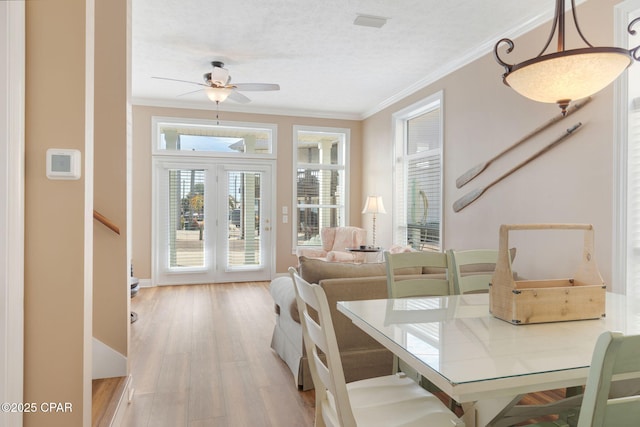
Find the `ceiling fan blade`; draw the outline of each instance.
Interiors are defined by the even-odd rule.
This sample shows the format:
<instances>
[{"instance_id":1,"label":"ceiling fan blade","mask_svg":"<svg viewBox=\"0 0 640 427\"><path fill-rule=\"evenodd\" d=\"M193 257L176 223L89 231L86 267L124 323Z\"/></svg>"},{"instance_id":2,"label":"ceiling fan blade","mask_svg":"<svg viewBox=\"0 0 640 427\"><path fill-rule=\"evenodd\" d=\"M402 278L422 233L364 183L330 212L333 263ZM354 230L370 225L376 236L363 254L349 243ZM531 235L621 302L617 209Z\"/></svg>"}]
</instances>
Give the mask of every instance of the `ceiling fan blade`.
<instances>
[{"instance_id":1,"label":"ceiling fan blade","mask_svg":"<svg viewBox=\"0 0 640 427\"><path fill-rule=\"evenodd\" d=\"M228 98L236 102L241 103L249 103L251 100L249 98L233 89L229 94Z\"/></svg>"},{"instance_id":2,"label":"ceiling fan blade","mask_svg":"<svg viewBox=\"0 0 640 427\"><path fill-rule=\"evenodd\" d=\"M280 90L279 84L257 83L235 83L233 84L238 90L245 91L273 91Z\"/></svg>"},{"instance_id":3,"label":"ceiling fan blade","mask_svg":"<svg viewBox=\"0 0 640 427\"><path fill-rule=\"evenodd\" d=\"M194 84L207 87L209 86L205 84L197 82L190 81L178 79L169 78L161 77L153 77L151 78L158 79L172 81L182 82L185 83Z\"/></svg>"},{"instance_id":4,"label":"ceiling fan blade","mask_svg":"<svg viewBox=\"0 0 640 427\"><path fill-rule=\"evenodd\" d=\"M205 89L196 89L198 90L191 91L177 95L177 97L185 96L191 94L198 92L200 92Z\"/></svg>"}]
</instances>

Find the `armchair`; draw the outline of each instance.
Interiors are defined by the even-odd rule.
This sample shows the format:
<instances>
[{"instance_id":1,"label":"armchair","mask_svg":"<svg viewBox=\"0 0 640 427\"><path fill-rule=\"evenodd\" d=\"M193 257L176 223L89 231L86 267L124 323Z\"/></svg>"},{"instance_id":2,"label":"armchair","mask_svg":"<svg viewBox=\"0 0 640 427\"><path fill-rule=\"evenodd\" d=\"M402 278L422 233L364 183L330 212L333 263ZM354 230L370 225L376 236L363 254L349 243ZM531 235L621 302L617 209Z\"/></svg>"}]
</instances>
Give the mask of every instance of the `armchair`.
<instances>
[{"instance_id":1,"label":"armchair","mask_svg":"<svg viewBox=\"0 0 640 427\"><path fill-rule=\"evenodd\" d=\"M365 253L349 252L346 248L358 247L366 244L366 230L357 227L349 226L345 227L325 227L321 229L321 237L322 247L299 247L297 251L297 256L305 256L311 258L317 258L332 262L363 262L365 257Z\"/></svg>"}]
</instances>

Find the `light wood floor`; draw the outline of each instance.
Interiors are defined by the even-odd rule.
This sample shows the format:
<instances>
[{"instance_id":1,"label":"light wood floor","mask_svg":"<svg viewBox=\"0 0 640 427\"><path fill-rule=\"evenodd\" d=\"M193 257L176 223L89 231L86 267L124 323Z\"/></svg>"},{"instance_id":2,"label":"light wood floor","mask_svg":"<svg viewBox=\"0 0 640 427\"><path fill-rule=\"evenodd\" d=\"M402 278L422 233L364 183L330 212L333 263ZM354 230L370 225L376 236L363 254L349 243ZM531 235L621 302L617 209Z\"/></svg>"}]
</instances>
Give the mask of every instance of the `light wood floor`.
<instances>
[{"instance_id":1,"label":"light wood floor","mask_svg":"<svg viewBox=\"0 0 640 427\"><path fill-rule=\"evenodd\" d=\"M131 373L133 377L134 399L125 410L123 427L148 427L255 426L301 427L313 425L314 409L313 392L299 392L295 386L292 374L270 347L270 341L275 321L273 302L268 292L268 283L252 283L176 286L141 289L132 301L132 310L137 312L139 320L131 325Z\"/></svg>"},{"instance_id":2,"label":"light wood floor","mask_svg":"<svg viewBox=\"0 0 640 427\"><path fill-rule=\"evenodd\" d=\"M225 427L262 426L295 427L313 426L314 410L314 392L299 392L290 371L269 346L275 320L273 301L268 291L268 282L255 282L207 285L169 286L141 289L132 301L132 310L137 312L139 320L131 325L131 373L133 377L134 400L127 406L122 427L199 427L206 426ZM527 396L522 404L547 403L562 397L565 390L557 390Z\"/></svg>"}]
</instances>

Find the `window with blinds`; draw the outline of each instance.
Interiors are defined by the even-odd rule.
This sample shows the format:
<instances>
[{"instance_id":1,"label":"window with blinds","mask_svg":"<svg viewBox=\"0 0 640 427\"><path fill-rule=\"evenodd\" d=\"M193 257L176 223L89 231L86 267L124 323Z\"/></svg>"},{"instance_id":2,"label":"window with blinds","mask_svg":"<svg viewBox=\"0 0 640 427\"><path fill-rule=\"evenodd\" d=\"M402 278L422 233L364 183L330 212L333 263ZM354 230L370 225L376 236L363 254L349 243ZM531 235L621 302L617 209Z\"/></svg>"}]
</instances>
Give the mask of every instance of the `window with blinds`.
<instances>
[{"instance_id":1,"label":"window with blinds","mask_svg":"<svg viewBox=\"0 0 640 427\"><path fill-rule=\"evenodd\" d=\"M616 113L616 123L620 128L616 135L617 161L614 166L615 182L617 187L614 211L614 219L617 223L615 228L613 261L614 267L612 285L614 292L625 292L630 296L640 297L640 68L637 64L630 66L616 84L622 89L616 93L616 99L619 103ZM627 29L627 24L640 16L640 0L626 0L614 6L616 44L631 49L638 45L640 39L638 35L630 35ZM638 24L634 29L638 30Z\"/></svg>"},{"instance_id":2,"label":"window with blinds","mask_svg":"<svg viewBox=\"0 0 640 427\"><path fill-rule=\"evenodd\" d=\"M167 184L168 194L167 202L168 220L168 267L173 268L196 268L205 266L205 235L204 231L205 221L205 171L197 169L169 169L168 174L168 180Z\"/></svg>"},{"instance_id":3,"label":"window with blinds","mask_svg":"<svg viewBox=\"0 0 640 427\"><path fill-rule=\"evenodd\" d=\"M394 244L409 245L418 250L426 250L441 251L442 185L442 123L441 92L395 115L396 139L395 189L394 200Z\"/></svg>"},{"instance_id":4,"label":"window with blinds","mask_svg":"<svg viewBox=\"0 0 640 427\"><path fill-rule=\"evenodd\" d=\"M346 152L349 134L347 129L308 128L296 126L294 130L295 157L294 196L295 215L294 226L294 248L298 246L321 246L320 230L325 227L345 226L346 222L345 215L345 204L347 188L346 181Z\"/></svg>"}]
</instances>

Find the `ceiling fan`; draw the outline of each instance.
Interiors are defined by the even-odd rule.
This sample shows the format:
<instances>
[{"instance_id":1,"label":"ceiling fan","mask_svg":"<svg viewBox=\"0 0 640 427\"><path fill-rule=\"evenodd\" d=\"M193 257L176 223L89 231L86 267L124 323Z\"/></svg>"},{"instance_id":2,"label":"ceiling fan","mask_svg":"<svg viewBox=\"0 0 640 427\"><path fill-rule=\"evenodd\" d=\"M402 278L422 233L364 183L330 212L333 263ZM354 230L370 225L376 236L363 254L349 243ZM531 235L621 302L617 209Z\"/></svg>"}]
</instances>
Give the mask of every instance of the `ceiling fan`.
<instances>
[{"instance_id":1,"label":"ceiling fan","mask_svg":"<svg viewBox=\"0 0 640 427\"><path fill-rule=\"evenodd\" d=\"M240 103L247 103L251 101L248 97L238 91L273 91L281 89L278 84L260 83L231 83L231 77L228 70L224 67L224 63L220 61L212 61L213 71L203 74L205 83L169 78L159 77L152 77L158 79L177 81L204 86L204 90L209 98L217 104L226 100L227 98Z\"/></svg>"}]
</instances>

